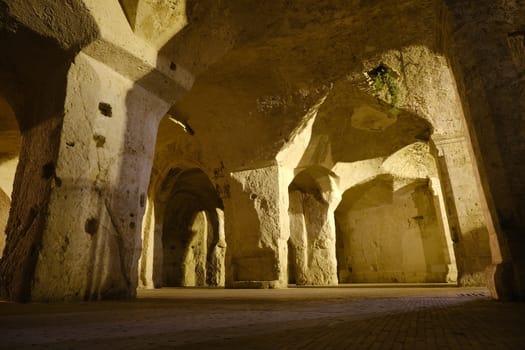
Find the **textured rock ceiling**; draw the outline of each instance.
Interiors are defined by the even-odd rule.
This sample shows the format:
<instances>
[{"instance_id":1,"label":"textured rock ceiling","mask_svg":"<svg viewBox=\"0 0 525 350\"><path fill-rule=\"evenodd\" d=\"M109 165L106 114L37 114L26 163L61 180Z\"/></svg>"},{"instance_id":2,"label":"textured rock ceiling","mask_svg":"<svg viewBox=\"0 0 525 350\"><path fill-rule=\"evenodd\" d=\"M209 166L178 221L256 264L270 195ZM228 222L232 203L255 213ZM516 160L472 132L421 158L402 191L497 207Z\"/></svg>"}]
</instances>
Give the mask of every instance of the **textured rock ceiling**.
<instances>
[{"instance_id":1,"label":"textured rock ceiling","mask_svg":"<svg viewBox=\"0 0 525 350\"><path fill-rule=\"evenodd\" d=\"M284 0L243 6L237 3L212 6L205 11L203 2L188 2L189 25L163 49L164 54L175 56L178 63L197 73L195 84L189 93L173 106L172 115L190 125L195 132L194 139L185 141L176 135L173 142L199 143L203 150L204 158L225 160L230 166L248 166L251 160L272 160L305 121L305 114L322 98L326 98L318 111L309 145L301 164L346 162L388 155L408 144L418 140L427 140L433 127L420 117L409 111L402 111L396 116L388 114L389 107L363 90L365 62L390 49L400 48L411 43L434 47L435 14L429 1L403 1L394 3L382 1L333 1L329 2L303 1L294 5Z\"/></svg>"},{"instance_id":2,"label":"textured rock ceiling","mask_svg":"<svg viewBox=\"0 0 525 350\"><path fill-rule=\"evenodd\" d=\"M185 7L188 25L162 47L159 55L194 74L195 82L189 93L177 102L170 112L178 120L191 127L195 135L185 134L170 122L161 123L157 152L171 154L174 147L179 150L178 157L187 159L196 158L197 163L212 164L223 160L228 167L247 166L253 161L273 159L288 144L306 121L308 112L323 99L316 113L311 136L300 165L319 163L330 165L338 161L352 161L388 155L414 141L428 139L433 127L413 110L404 109L397 115L389 114L389 106L363 89L363 73L370 69L369 63L388 50L398 50L409 45L420 45L435 51L438 40L435 34L439 12L432 1L360 1L356 0L312 1L293 1L279 0L268 2L220 2L209 0L189 0ZM2 113L3 140L2 153L18 149L12 141L16 126L3 121L7 115ZM74 39L62 40L68 43Z\"/></svg>"}]
</instances>

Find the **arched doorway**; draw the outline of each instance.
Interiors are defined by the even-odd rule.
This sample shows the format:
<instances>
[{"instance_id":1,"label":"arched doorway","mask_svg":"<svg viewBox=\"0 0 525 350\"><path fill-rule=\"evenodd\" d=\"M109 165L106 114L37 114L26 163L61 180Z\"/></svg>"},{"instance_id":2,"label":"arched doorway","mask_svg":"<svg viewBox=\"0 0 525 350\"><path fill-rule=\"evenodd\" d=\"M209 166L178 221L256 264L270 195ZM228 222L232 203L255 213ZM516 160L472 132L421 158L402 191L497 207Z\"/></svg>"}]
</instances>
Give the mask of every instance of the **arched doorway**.
<instances>
[{"instance_id":1,"label":"arched doorway","mask_svg":"<svg viewBox=\"0 0 525 350\"><path fill-rule=\"evenodd\" d=\"M223 228L222 203L213 185L206 174L198 168L183 169L174 168L169 171L165 181L169 188L168 195L161 219L162 223L162 262L161 266L162 272L162 286L224 286L224 273L225 241Z\"/></svg>"},{"instance_id":2,"label":"arched doorway","mask_svg":"<svg viewBox=\"0 0 525 350\"><path fill-rule=\"evenodd\" d=\"M408 183L399 184L391 175L381 175L370 181L353 187L344 193L341 202L335 212L338 246L338 273L340 283L403 283L446 282L450 263L446 238L437 215L432 193L427 180L413 180Z\"/></svg>"},{"instance_id":3,"label":"arched doorway","mask_svg":"<svg viewBox=\"0 0 525 350\"><path fill-rule=\"evenodd\" d=\"M288 279L290 284L305 285L332 285L337 284L335 244L335 225L331 205L334 201L332 197L333 193L332 184L334 176L329 170L319 166L313 166L302 171L297 175L289 186L289 205L290 237L288 241Z\"/></svg>"},{"instance_id":4,"label":"arched doorway","mask_svg":"<svg viewBox=\"0 0 525 350\"><path fill-rule=\"evenodd\" d=\"M21 138L17 120L16 121L15 113L8 102L0 95L0 257L2 256L6 240L6 236L5 232L9 215L11 204L11 195L15 173L18 162L18 157L20 149L20 142Z\"/></svg>"},{"instance_id":5,"label":"arched doorway","mask_svg":"<svg viewBox=\"0 0 525 350\"><path fill-rule=\"evenodd\" d=\"M5 245L6 238L5 231L6 226L9 215L10 205L10 199L4 191L0 189L0 257L2 256Z\"/></svg>"}]
</instances>

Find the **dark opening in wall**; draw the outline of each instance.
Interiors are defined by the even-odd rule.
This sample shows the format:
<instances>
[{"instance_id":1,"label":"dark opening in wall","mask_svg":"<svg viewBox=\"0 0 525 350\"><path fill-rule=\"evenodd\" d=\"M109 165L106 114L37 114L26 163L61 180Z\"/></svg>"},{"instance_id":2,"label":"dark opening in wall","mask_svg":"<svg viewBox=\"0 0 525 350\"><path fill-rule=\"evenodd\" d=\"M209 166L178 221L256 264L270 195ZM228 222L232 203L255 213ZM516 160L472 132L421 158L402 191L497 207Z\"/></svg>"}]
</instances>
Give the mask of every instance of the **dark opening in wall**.
<instances>
[{"instance_id":1,"label":"dark opening in wall","mask_svg":"<svg viewBox=\"0 0 525 350\"><path fill-rule=\"evenodd\" d=\"M48 179L52 177L55 173L55 166L53 162L47 162L42 168L42 177L46 179Z\"/></svg>"},{"instance_id":2,"label":"dark opening in wall","mask_svg":"<svg viewBox=\"0 0 525 350\"><path fill-rule=\"evenodd\" d=\"M374 89L374 93L380 95L384 92L387 96L392 107L395 112L400 102L400 91L396 79L397 75L394 70L382 63L375 68L365 73L369 80L368 83Z\"/></svg>"},{"instance_id":3,"label":"dark opening in wall","mask_svg":"<svg viewBox=\"0 0 525 350\"><path fill-rule=\"evenodd\" d=\"M106 138L104 136L97 134L93 135L93 137L96 144L97 149L98 148L103 147L106 141Z\"/></svg>"},{"instance_id":4,"label":"dark opening in wall","mask_svg":"<svg viewBox=\"0 0 525 350\"><path fill-rule=\"evenodd\" d=\"M102 102L100 102L98 106L98 108L102 115L106 116L107 117L111 117L112 115L112 108L110 104Z\"/></svg>"},{"instance_id":5,"label":"dark opening in wall","mask_svg":"<svg viewBox=\"0 0 525 350\"><path fill-rule=\"evenodd\" d=\"M85 232L91 235L95 234L97 232L99 224L98 220L96 218L90 217L92 218L88 218L85 223Z\"/></svg>"}]
</instances>

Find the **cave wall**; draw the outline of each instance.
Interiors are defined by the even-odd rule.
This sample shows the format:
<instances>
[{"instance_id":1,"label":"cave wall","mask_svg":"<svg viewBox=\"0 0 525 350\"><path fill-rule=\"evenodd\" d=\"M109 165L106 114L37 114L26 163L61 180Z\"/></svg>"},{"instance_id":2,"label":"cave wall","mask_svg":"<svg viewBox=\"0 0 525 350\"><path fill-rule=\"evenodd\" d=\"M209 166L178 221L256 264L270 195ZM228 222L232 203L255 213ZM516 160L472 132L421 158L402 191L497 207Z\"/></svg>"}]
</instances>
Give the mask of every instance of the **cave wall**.
<instances>
[{"instance_id":1,"label":"cave wall","mask_svg":"<svg viewBox=\"0 0 525 350\"><path fill-rule=\"evenodd\" d=\"M363 283L432 282L447 282L449 259L444 235L438 223L433 198L426 184L410 187L393 192L390 182L379 182L369 186L358 198L350 198L342 199L353 203L342 203L343 208L336 210L337 238L343 242L338 263L340 282L345 283L359 282Z\"/></svg>"},{"instance_id":2,"label":"cave wall","mask_svg":"<svg viewBox=\"0 0 525 350\"><path fill-rule=\"evenodd\" d=\"M482 283L490 247L492 265L488 280L494 296L524 296L523 181L523 91L524 51L522 19L525 9L518 1L402 1L387 7L384 2L336 1L329 7L314 1L297 2L279 1L257 4L256 9L237 2L202 3L181 1L174 7L146 2L67 1L63 12L52 0L33 3L1 0L0 5L0 41L6 52L0 59L0 92L12 101L23 137L18 169L13 188L12 213L7 224L7 255L0 263L0 294L13 300L51 300L131 297L135 294L137 261L141 248L148 253L142 266L144 285L155 285L155 257L162 248L156 235L161 231L152 193L147 190L151 167L153 183L161 182L174 158L192 161L212 175L213 186L224 200L224 236L229 246L224 264L228 286L284 287L287 282L290 228L298 225L312 248L304 264L318 277L332 268L316 235L330 232L331 212L307 195L302 200L303 218L290 226L288 187L299 169L320 164L339 176L344 189L375 174L396 173L396 165L386 170L385 159L411 143L432 141L444 157L440 167L455 246L463 284ZM425 222L419 234L434 238L435 221L421 203L400 195L391 199L407 210L399 214L396 207L373 214L383 217L410 218L413 244L428 246L418 237L415 222ZM377 89L366 74L382 66L388 67L393 86ZM425 279L435 280L446 260L430 248ZM160 119L169 112L174 125L160 133L164 147L154 149ZM336 172L341 163L351 164L360 174ZM423 257L406 267L423 274ZM148 213L141 246L141 221L147 203ZM150 25L171 22L154 35ZM8 87L20 87L21 104ZM348 218L342 218L342 231L349 231ZM325 276L315 278L321 283L334 282ZM465 117L470 135L466 135L461 121ZM447 148L454 139L461 139L456 148ZM478 173L468 170L475 158ZM478 199L475 194L479 187L484 191ZM365 208L364 216L378 208ZM366 170L354 165L364 161Z\"/></svg>"},{"instance_id":3,"label":"cave wall","mask_svg":"<svg viewBox=\"0 0 525 350\"><path fill-rule=\"evenodd\" d=\"M525 8L522 3L499 0L478 2L474 5L467 1L443 1L443 45L456 79L473 148L484 196L487 202L483 207L486 220L490 222L489 235L492 264L487 274L493 296L505 299L522 299L525 294L525 249L524 228L525 208L523 199L525 192L524 181L525 167L521 159L525 150L523 140L525 104L523 97L525 86L523 78L525 50L523 27Z\"/></svg>"}]
</instances>

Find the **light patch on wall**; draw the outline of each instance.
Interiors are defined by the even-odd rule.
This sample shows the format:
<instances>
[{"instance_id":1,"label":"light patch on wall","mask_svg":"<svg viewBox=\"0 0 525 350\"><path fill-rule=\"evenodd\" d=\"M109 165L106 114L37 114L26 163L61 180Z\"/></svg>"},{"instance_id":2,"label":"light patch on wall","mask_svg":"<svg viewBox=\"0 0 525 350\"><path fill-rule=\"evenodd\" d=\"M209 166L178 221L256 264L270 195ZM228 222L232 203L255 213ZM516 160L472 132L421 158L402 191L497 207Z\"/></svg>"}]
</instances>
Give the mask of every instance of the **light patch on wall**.
<instances>
[{"instance_id":1,"label":"light patch on wall","mask_svg":"<svg viewBox=\"0 0 525 350\"><path fill-rule=\"evenodd\" d=\"M143 38L157 47L161 47L187 24L186 11L186 0L119 0L128 21L135 34Z\"/></svg>"},{"instance_id":2,"label":"light patch on wall","mask_svg":"<svg viewBox=\"0 0 525 350\"><path fill-rule=\"evenodd\" d=\"M384 171L397 177L416 179L426 178L430 176L437 176L437 170L434 158L431 156L428 144L421 142L417 142L403 148L396 152L385 160L382 165Z\"/></svg>"},{"instance_id":3,"label":"light patch on wall","mask_svg":"<svg viewBox=\"0 0 525 350\"><path fill-rule=\"evenodd\" d=\"M351 118L351 123L352 127L362 130L377 132L383 131L391 125L396 122L396 118L392 115L387 114L371 107L367 105L363 105L355 109L353 114Z\"/></svg>"},{"instance_id":4,"label":"light patch on wall","mask_svg":"<svg viewBox=\"0 0 525 350\"><path fill-rule=\"evenodd\" d=\"M168 114L167 116L170 121L179 126L188 134L190 135L194 135L194 130L190 127L188 123L184 121L181 121L177 119L173 116Z\"/></svg>"}]
</instances>

